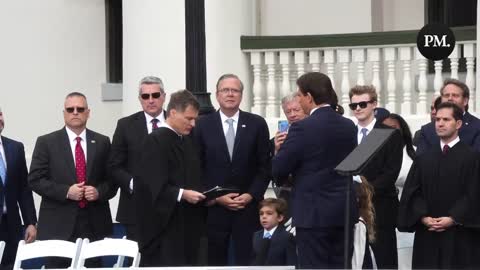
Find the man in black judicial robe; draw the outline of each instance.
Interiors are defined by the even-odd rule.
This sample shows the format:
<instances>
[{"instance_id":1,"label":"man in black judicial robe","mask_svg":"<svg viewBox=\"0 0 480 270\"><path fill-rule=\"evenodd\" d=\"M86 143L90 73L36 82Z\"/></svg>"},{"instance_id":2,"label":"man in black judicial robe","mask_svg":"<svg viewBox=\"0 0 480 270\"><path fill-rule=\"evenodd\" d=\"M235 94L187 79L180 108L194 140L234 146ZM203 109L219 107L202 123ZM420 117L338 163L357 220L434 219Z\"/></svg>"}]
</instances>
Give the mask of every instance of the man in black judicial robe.
<instances>
[{"instance_id":1,"label":"man in black judicial robe","mask_svg":"<svg viewBox=\"0 0 480 270\"><path fill-rule=\"evenodd\" d=\"M476 153L465 142L461 142L458 136L458 131L462 125L462 110L456 105L452 103L442 103L438 108L435 121L436 132L441 140L439 145L432 147L423 154L417 157L413 164L405 183L399 209L398 229L402 231L415 232L415 237L413 249L412 268L417 269L427 268L432 269L447 269L478 268L478 244L480 240L478 198L479 161Z\"/></svg>"},{"instance_id":2,"label":"man in black judicial robe","mask_svg":"<svg viewBox=\"0 0 480 270\"><path fill-rule=\"evenodd\" d=\"M207 260L206 209L202 201L206 197L198 191L204 190L201 180L200 161L192 140L188 135L195 124L198 115L199 103L187 89L172 94L167 110L168 117L158 130L151 133L144 142L140 164L136 173L137 184L133 186L136 196L139 247L142 255L141 266L192 266L205 265Z\"/></svg>"}]
</instances>

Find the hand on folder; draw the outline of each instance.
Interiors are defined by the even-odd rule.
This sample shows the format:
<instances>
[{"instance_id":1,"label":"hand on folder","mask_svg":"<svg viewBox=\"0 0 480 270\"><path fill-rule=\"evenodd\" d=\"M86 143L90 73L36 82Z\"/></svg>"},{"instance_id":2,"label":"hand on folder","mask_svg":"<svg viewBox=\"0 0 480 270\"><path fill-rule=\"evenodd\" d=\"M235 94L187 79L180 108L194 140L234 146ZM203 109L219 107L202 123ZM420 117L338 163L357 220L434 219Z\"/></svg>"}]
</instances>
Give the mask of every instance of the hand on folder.
<instances>
[{"instance_id":1,"label":"hand on folder","mask_svg":"<svg viewBox=\"0 0 480 270\"><path fill-rule=\"evenodd\" d=\"M192 204L196 204L201 201L205 199L206 197L205 195L199 192L192 190L184 189L182 195L182 199Z\"/></svg>"}]
</instances>

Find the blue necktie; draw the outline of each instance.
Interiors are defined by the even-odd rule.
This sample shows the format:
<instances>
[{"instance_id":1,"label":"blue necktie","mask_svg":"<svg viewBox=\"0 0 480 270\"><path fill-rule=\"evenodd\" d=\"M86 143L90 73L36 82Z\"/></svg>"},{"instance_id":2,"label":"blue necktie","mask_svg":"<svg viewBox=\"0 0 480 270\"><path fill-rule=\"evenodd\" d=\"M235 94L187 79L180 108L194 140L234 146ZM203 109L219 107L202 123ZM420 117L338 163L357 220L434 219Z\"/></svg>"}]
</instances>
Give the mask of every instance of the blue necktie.
<instances>
[{"instance_id":1,"label":"blue necktie","mask_svg":"<svg viewBox=\"0 0 480 270\"><path fill-rule=\"evenodd\" d=\"M265 233L263 238L265 239L269 239L273 236L268 232Z\"/></svg>"},{"instance_id":2,"label":"blue necktie","mask_svg":"<svg viewBox=\"0 0 480 270\"><path fill-rule=\"evenodd\" d=\"M4 160L2 155L0 153L0 177L2 181L3 185L5 185L6 181L6 168Z\"/></svg>"},{"instance_id":3,"label":"blue necktie","mask_svg":"<svg viewBox=\"0 0 480 270\"><path fill-rule=\"evenodd\" d=\"M362 128L361 131L362 135L362 139L361 137L360 143L362 143L366 138L368 129L366 128Z\"/></svg>"}]
</instances>

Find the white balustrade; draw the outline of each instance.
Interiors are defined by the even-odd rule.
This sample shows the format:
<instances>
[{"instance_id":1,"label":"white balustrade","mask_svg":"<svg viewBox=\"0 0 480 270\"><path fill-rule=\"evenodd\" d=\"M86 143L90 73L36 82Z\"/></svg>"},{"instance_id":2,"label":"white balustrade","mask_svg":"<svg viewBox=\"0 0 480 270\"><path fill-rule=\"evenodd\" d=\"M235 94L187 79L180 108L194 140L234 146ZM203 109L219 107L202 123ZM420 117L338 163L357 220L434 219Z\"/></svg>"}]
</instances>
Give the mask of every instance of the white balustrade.
<instances>
[{"instance_id":1,"label":"white balustrade","mask_svg":"<svg viewBox=\"0 0 480 270\"><path fill-rule=\"evenodd\" d=\"M437 95L443 83L444 78L464 79L470 90L470 98L469 103L470 111L475 112L480 103L480 98L476 94L476 76L475 71L476 49L475 41L459 41L445 63L450 66L450 73L442 73L443 61L434 61L434 74L429 74L428 61L419 52L415 44L411 44L356 47L320 48L301 49L295 48L285 49L253 50L247 51L250 58L253 86L244 88L251 89L253 100L252 112L268 118L275 118L282 117L280 99L296 90L295 80L307 71L324 72L330 78L339 98L340 104L346 108L349 102L349 91L352 84L373 84L377 90L379 107L383 103L388 110L407 116L415 114L420 115L427 115L430 99ZM461 58L465 59L466 65L460 66ZM339 88L334 85L339 83Z\"/></svg>"}]
</instances>

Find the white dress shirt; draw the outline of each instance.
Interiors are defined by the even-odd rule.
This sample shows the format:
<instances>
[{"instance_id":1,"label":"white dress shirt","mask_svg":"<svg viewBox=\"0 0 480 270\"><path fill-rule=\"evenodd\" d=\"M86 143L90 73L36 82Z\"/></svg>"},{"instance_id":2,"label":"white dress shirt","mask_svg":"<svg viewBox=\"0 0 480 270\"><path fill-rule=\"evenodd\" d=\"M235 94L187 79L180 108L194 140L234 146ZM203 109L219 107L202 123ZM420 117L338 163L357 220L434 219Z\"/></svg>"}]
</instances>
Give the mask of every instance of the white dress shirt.
<instances>
[{"instance_id":1,"label":"white dress shirt","mask_svg":"<svg viewBox=\"0 0 480 270\"><path fill-rule=\"evenodd\" d=\"M234 132L236 135L237 127L238 127L239 111L238 111L231 117L226 116L220 109L219 111L221 120L224 133L224 136L226 136L228 129L229 125L226 120L229 119L233 119L233 124Z\"/></svg>"},{"instance_id":2,"label":"white dress shirt","mask_svg":"<svg viewBox=\"0 0 480 270\"><path fill-rule=\"evenodd\" d=\"M460 139L458 135L456 138L449 143L448 142L448 146L450 147L450 149L460 141ZM443 148L445 145L445 143L441 141L440 142L441 149L443 152Z\"/></svg>"},{"instance_id":3,"label":"white dress shirt","mask_svg":"<svg viewBox=\"0 0 480 270\"><path fill-rule=\"evenodd\" d=\"M155 118L153 117L145 112L144 112L146 120L146 124L148 132L149 135L152 131L153 130L152 123L151 121ZM160 121L156 125L160 127L160 124L165 122L165 117L163 109L160 114L156 117L154 117Z\"/></svg>"},{"instance_id":4,"label":"white dress shirt","mask_svg":"<svg viewBox=\"0 0 480 270\"><path fill-rule=\"evenodd\" d=\"M270 230L268 230L264 229L263 237L265 237L266 234L269 233L271 237L272 237L274 233L278 226L278 225L276 226Z\"/></svg>"},{"instance_id":5,"label":"white dress shirt","mask_svg":"<svg viewBox=\"0 0 480 270\"><path fill-rule=\"evenodd\" d=\"M359 145L363 137L362 131L362 128L366 128L367 130L366 134L368 135L373 129L375 124L376 124L376 118L375 118L366 126L361 126L359 123L357 126L357 142Z\"/></svg>"},{"instance_id":6,"label":"white dress shirt","mask_svg":"<svg viewBox=\"0 0 480 270\"><path fill-rule=\"evenodd\" d=\"M72 154L75 165L76 165L75 150L77 142L76 139L78 137L82 138L80 143L84 153L85 157L85 162L87 162L87 154L86 133L86 129L83 130L80 135L75 134L74 132L67 127L66 128L67 133L69 140Z\"/></svg>"}]
</instances>

